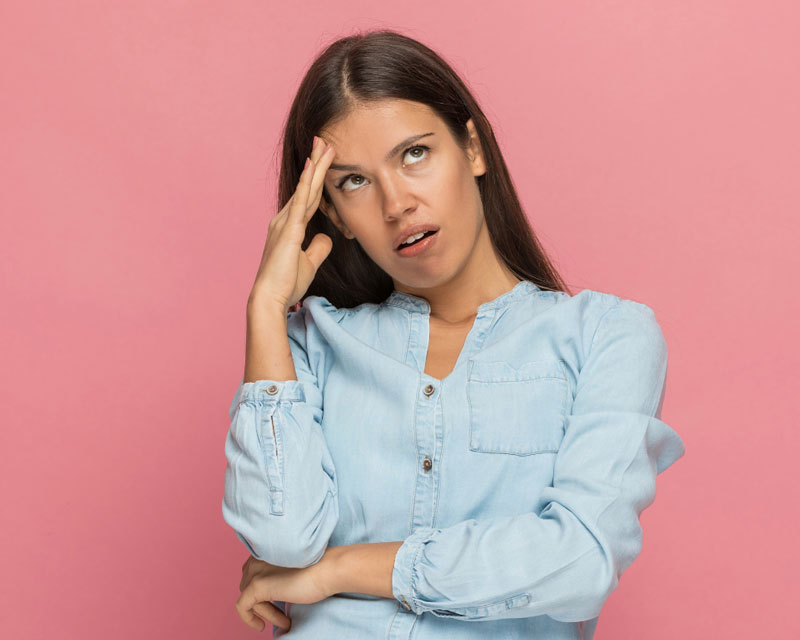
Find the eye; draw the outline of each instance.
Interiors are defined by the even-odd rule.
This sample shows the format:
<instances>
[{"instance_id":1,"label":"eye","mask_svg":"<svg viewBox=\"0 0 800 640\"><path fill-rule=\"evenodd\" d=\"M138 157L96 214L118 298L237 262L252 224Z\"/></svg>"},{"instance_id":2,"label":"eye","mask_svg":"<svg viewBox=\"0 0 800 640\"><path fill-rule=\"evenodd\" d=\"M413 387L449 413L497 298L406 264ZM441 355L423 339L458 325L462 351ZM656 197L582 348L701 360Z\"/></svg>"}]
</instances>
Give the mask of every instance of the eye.
<instances>
[{"instance_id":1,"label":"eye","mask_svg":"<svg viewBox=\"0 0 800 640\"><path fill-rule=\"evenodd\" d=\"M343 191L356 191L364 182L364 177L358 174L350 174L346 176L336 184L336 188ZM403 157L405 157L414 151L421 150L424 154L411 155L411 157L416 159L408 164L414 165L427 158L427 154L430 150L430 147L423 145L415 145L406 149L403 154ZM356 185L354 188L345 188L345 184L351 179L359 181L351 183Z\"/></svg>"},{"instance_id":2,"label":"eye","mask_svg":"<svg viewBox=\"0 0 800 640\"><path fill-rule=\"evenodd\" d=\"M356 174L350 174L344 178L336 185L337 189L345 191L351 191L356 189L344 188L345 183L352 178L355 179L363 180L363 176ZM356 188L361 184L360 182Z\"/></svg>"},{"instance_id":3,"label":"eye","mask_svg":"<svg viewBox=\"0 0 800 640\"><path fill-rule=\"evenodd\" d=\"M416 145L411 147L404 152L404 156L409 153L416 150L421 150L427 154L427 151L429 151L429 147L422 145ZM416 158L416 161L410 164L416 164L420 160L425 159L426 155L410 156Z\"/></svg>"}]
</instances>

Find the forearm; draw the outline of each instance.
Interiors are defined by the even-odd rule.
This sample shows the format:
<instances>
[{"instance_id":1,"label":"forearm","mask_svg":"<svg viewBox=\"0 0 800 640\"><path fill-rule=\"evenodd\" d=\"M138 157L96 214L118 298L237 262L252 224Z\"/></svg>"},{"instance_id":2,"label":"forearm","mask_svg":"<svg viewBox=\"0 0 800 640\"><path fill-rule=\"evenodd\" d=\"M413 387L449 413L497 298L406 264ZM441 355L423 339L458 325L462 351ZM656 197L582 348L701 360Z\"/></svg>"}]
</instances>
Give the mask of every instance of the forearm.
<instances>
[{"instance_id":1,"label":"forearm","mask_svg":"<svg viewBox=\"0 0 800 640\"><path fill-rule=\"evenodd\" d=\"M336 470L321 427L324 383L317 378L308 361L304 313L286 314L284 309L264 302L256 306L248 299L248 340L246 375L230 408L231 425L225 440L226 465L223 516L255 558L277 566L300 568L317 563L325 553L339 517Z\"/></svg>"},{"instance_id":2,"label":"forearm","mask_svg":"<svg viewBox=\"0 0 800 640\"><path fill-rule=\"evenodd\" d=\"M402 541L371 543L330 547L321 561L325 581L331 594L345 592L372 595L393 599L392 582L392 575L395 557Z\"/></svg>"},{"instance_id":3,"label":"forearm","mask_svg":"<svg viewBox=\"0 0 800 640\"><path fill-rule=\"evenodd\" d=\"M298 380L287 335L287 324L286 315L279 309L253 298L248 301L244 382L251 382L259 380Z\"/></svg>"}]
</instances>

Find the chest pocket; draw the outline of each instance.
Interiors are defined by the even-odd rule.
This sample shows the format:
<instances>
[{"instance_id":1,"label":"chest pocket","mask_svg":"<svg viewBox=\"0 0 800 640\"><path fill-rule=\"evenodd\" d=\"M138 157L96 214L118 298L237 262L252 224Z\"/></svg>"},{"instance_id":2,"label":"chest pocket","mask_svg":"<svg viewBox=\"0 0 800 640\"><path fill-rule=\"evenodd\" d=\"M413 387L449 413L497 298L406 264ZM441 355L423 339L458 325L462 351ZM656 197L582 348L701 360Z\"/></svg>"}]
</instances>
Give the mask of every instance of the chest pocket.
<instances>
[{"instance_id":1,"label":"chest pocket","mask_svg":"<svg viewBox=\"0 0 800 640\"><path fill-rule=\"evenodd\" d=\"M569 399L569 386L564 362L557 360L542 360L524 363L519 369L504 361L488 362L470 360L466 390L469 409L469 448L475 452L526 455L557 452L563 439Z\"/></svg>"}]
</instances>

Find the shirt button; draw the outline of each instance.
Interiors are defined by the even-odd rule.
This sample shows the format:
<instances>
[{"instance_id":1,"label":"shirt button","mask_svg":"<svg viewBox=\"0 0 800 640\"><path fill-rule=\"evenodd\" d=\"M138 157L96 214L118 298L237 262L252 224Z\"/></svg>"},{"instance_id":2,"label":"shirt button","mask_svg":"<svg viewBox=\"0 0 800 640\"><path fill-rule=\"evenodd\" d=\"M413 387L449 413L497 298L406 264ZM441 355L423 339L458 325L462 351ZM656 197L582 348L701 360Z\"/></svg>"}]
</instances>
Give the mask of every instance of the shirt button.
<instances>
[{"instance_id":1,"label":"shirt button","mask_svg":"<svg viewBox=\"0 0 800 640\"><path fill-rule=\"evenodd\" d=\"M266 388L261 390L271 395L273 395L277 394L278 390L278 386L274 384L273 384Z\"/></svg>"},{"instance_id":2,"label":"shirt button","mask_svg":"<svg viewBox=\"0 0 800 640\"><path fill-rule=\"evenodd\" d=\"M433 385L429 384L425 386L423 391L426 396L429 396L433 394L434 390L435 389Z\"/></svg>"},{"instance_id":3,"label":"shirt button","mask_svg":"<svg viewBox=\"0 0 800 640\"><path fill-rule=\"evenodd\" d=\"M429 457L426 456L423 462L423 467L425 471L429 471L432 467L432 462Z\"/></svg>"},{"instance_id":4,"label":"shirt button","mask_svg":"<svg viewBox=\"0 0 800 640\"><path fill-rule=\"evenodd\" d=\"M404 597L405 596L401 596L401 600L403 605L407 610L411 610L410 606L407 603Z\"/></svg>"}]
</instances>

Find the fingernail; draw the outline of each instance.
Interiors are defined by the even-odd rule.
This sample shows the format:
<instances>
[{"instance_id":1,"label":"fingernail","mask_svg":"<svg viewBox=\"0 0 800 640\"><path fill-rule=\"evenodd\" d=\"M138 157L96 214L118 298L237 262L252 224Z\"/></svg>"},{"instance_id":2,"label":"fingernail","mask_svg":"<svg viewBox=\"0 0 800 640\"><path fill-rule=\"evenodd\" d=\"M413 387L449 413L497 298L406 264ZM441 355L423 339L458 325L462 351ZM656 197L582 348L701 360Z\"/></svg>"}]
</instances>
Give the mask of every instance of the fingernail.
<instances>
[{"instance_id":1,"label":"fingernail","mask_svg":"<svg viewBox=\"0 0 800 640\"><path fill-rule=\"evenodd\" d=\"M310 158L307 157L304 166L304 170L308 167L310 162Z\"/></svg>"},{"instance_id":2,"label":"fingernail","mask_svg":"<svg viewBox=\"0 0 800 640\"><path fill-rule=\"evenodd\" d=\"M318 139L317 136L314 136L313 141L312 148L315 149L316 149L318 143Z\"/></svg>"}]
</instances>

